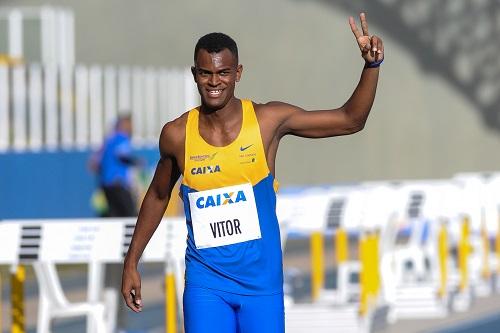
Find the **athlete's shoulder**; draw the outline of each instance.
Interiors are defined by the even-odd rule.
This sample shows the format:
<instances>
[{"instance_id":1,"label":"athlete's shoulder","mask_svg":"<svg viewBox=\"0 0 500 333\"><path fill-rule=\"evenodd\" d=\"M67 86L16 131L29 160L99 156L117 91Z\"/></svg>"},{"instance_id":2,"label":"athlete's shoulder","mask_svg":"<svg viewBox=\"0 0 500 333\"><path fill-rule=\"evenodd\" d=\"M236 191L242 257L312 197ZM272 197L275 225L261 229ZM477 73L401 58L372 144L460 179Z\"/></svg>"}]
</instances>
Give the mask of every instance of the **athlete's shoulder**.
<instances>
[{"instance_id":1,"label":"athlete's shoulder","mask_svg":"<svg viewBox=\"0 0 500 333\"><path fill-rule=\"evenodd\" d=\"M280 101L268 101L270 102L263 103L259 103L253 102L254 108L257 112L289 112L294 110L295 109L300 109L300 108L292 104Z\"/></svg>"},{"instance_id":2,"label":"athlete's shoulder","mask_svg":"<svg viewBox=\"0 0 500 333\"><path fill-rule=\"evenodd\" d=\"M279 101L271 101L269 102L260 104L258 103L254 103L254 108L257 115L260 119L270 119L268 118L279 120L285 118L292 113L300 109L300 108L294 105L287 103Z\"/></svg>"},{"instance_id":3,"label":"athlete's shoulder","mask_svg":"<svg viewBox=\"0 0 500 333\"><path fill-rule=\"evenodd\" d=\"M185 129L189 112L186 112L182 114L182 115L175 119L166 123L162 128L161 137L164 137L168 139L172 139L174 140L185 134Z\"/></svg>"},{"instance_id":4,"label":"athlete's shoulder","mask_svg":"<svg viewBox=\"0 0 500 333\"><path fill-rule=\"evenodd\" d=\"M173 154L184 145L186 132L185 129L189 112L190 111L184 113L177 118L164 124L160 136L160 149L162 153Z\"/></svg>"}]
</instances>

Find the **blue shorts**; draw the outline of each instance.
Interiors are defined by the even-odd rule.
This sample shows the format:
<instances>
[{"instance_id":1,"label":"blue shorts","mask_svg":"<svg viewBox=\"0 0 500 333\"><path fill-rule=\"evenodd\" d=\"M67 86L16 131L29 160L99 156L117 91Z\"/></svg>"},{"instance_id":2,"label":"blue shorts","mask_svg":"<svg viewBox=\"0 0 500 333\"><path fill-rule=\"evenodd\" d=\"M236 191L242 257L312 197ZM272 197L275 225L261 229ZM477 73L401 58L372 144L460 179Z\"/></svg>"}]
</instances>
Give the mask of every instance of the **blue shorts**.
<instances>
[{"instance_id":1,"label":"blue shorts","mask_svg":"<svg viewBox=\"0 0 500 333\"><path fill-rule=\"evenodd\" d=\"M186 285L183 298L184 312L184 325L185 333L281 333L285 332L284 325L284 302L282 293L270 295L242 295L211 289Z\"/></svg>"}]
</instances>

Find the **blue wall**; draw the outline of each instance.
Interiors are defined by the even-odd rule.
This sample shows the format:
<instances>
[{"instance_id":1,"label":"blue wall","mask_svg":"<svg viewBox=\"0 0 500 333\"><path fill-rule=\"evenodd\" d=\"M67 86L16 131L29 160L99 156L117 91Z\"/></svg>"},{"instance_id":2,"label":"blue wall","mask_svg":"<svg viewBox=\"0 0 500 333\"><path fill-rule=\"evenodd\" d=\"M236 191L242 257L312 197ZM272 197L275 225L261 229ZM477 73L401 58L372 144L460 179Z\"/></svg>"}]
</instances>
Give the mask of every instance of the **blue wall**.
<instances>
[{"instance_id":1,"label":"blue wall","mask_svg":"<svg viewBox=\"0 0 500 333\"><path fill-rule=\"evenodd\" d=\"M8 153L0 154L0 219L27 218L49 218L94 217L95 213L91 205L91 197L97 185L95 177L87 168L87 161L91 153L90 151L81 151L77 152L51 152L29 153ZM157 149L146 149L136 152L140 156L148 162L148 167L154 168L159 157Z\"/></svg>"}]
</instances>

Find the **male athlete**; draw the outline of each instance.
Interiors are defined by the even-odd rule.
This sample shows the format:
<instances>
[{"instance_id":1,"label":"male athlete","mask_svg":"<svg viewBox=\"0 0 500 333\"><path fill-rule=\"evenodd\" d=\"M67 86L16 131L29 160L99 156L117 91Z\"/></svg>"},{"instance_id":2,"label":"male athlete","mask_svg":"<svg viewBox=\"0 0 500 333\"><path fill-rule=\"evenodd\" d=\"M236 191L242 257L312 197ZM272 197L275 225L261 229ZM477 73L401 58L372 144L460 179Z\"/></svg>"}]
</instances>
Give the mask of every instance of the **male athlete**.
<instances>
[{"instance_id":1,"label":"male athlete","mask_svg":"<svg viewBox=\"0 0 500 333\"><path fill-rule=\"evenodd\" d=\"M280 102L257 104L234 96L235 83L240 80L243 68L239 63L236 43L229 37L220 33L211 33L200 38L195 48L192 72L201 97L201 106L164 125L159 142L161 156L153 179L142 204L133 238L124 264L122 292L128 306L137 313L142 310L140 280L137 265L144 248L159 224L170 198L173 186L182 174L181 195L184 203L188 233L185 261L184 322L185 333L231 333L284 332L284 322L282 258L276 208L275 157L281 137L292 135L311 138L322 138L355 133L363 128L375 97L380 65L384 57L382 39L369 35L364 13L360 15L362 32L358 30L353 17L348 20L365 62L360 80L352 95L341 108L308 112L296 106Z\"/></svg>"}]
</instances>

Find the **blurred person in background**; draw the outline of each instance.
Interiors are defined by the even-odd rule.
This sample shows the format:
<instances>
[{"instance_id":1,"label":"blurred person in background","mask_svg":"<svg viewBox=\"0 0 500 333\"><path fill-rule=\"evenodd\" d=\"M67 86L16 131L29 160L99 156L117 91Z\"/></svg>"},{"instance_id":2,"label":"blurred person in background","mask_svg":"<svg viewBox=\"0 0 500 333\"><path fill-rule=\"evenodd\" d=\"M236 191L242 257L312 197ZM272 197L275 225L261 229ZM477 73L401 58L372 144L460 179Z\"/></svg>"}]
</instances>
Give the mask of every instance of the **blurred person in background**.
<instances>
[{"instance_id":1,"label":"blurred person in background","mask_svg":"<svg viewBox=\"0 0 500 333\"><path fill-rule=\"evenodd\" d=\"M132 168L137 167L142 167L143 163L142 159L134 156L131 144L132 120L130 114L125 114L118 117L113 130L105 139L102 146L96 153L92 155L89 161L89 168L97 174L100 189L104 193L107 209L102 213L102 217L133 217L137 216L137 203L133 185ZM120 290L122 266L121 264L106 264L105 286L114 290ZM126 307L120 300L120 294L116 293L118 308L116 322L119 332L123 332L123 329L126 325Z\"/></svg>"},{"instance_id":2,"label":"blurred person in background","mask_svg":"<svg viewBox=\"0 0 500 333\"><path fill-rule=\"evenodd\" d=\"M131 144L132 122L131 116L127 114L118 117L113 131L105 140L100 150L93 154L89 162L90 169L97 174L100 189L104 193L107 204L107 211L101 215L107 217L133 217L137 216L137 206L131 172L133 167L141 167L143 163L142 160L133 155Z\"/></svg>"},{"instance_id":3,"label":"blurred person in background","mask_svg":"<svg viewBox=\"0 0 500 333\"><path fill-rule=\"evenodd\" d=\"M223 33L210 33L200 38L195 47L192 71L201 99L201 106L187 112L164 126L159 140L160 158L152 181L142 204L131 244L125 259L122 283L122 294L128 306L135 312L142 311L141 282L137 265L145 247L161 220L176 182L182 174L181 194L184 202L188 234L185 260L186 264L183 302L184 308L184 325L186 333L266 333L284 332L283 276L279 227L276 215L276 198L275 159L281 138L288 135L312 138L322 138L352 134L363 129L375 98L380 66L385 55L382 41L379 37L369 35L366 17L361 13L361 32L352 17L348 20L364 61L360 80L351 97L340 108L310 111L282 102L257 103L234 96L235 84L240 80L243 68L239 63L237 46L233 39ZM325 66L339 65L333 61ZM311 62L304 66L318 66Z\"/></svg>"}]
</instances>

